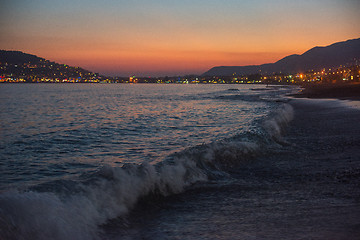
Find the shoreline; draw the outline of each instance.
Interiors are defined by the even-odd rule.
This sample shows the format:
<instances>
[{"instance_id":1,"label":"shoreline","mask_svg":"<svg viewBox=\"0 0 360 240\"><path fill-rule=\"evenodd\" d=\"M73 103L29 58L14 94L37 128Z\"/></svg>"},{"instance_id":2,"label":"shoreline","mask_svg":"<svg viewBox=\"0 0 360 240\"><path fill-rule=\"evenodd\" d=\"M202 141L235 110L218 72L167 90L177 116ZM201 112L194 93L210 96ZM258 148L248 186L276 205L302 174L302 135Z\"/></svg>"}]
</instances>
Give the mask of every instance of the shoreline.
<instances>
[{"instance_id":1,"label":"shoreline","mask_svg":"<svg viewBox=\"0 0 360 240\"><path fill-rule=\"evenodd\" d=\"M360 154L358 150L359 144L360 128L356 121L360 116L360 111L349 108L341 108L337 105L329 104L325 101L309 101L305 99L293 99L289 103L294 109L295 116L283 137L288 144L274 149L231 171L232 181L226 184L204 184L177 195L170 196L164 201L147 211L145 215L142 208L135 209L124 228L118 227L112 239L119 239L120 237L152 239L176 239L180 237L188 239L207 239L217 236L222 239L312 239L325 240L329 239L340 240L348 239L353 240L358 239L360 232L359 184L360 170L359 166Z\"/></svg>"},{"instance_id":2,"label":"shoreline","mask_svg":"<svg viewBox=\"0 0 360 240\"><path fill-rule=\"evenodd\" d=\"M289 95L296 98L312 98L316 99L327 98L331 98L343 100L355 100L360 101L360 83L347 83L345 84L322 84L306 85L300 93L294 94Z\"/></svg>"}]
</instances>

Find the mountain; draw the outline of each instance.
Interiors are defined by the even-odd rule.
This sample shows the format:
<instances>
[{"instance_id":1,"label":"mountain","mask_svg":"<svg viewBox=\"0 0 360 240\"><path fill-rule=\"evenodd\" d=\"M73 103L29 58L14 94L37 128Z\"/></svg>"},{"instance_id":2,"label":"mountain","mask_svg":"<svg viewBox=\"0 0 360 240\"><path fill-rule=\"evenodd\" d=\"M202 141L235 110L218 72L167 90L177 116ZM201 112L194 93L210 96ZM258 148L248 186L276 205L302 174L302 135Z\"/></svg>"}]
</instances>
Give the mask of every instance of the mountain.
<instances>
[{"instance_id":1,"label":"mountain","mask_svg":"<svg viewBox=\"0 0 360 240\"><path fill-rule=\"evenodd\" d=\"M32 64L37 64L43 61L45 61L45 59L38 57L34 55L29 54L18 51L12 51L0 50L0 63L15 64L23 64L27 63Z\"/></svg>"},{"instance_id":2,"label":"mountain","mask_svg":"<svg viewBox=\"0 0 360 240\"><path fill-rule=\"evenodd\" d=\"M319 70L323 68L328 68L337 67L341 65L353 64L356 60L360 60L360 38L337 43L324 47L315 47L307 51L301 55L294 54L286 57L274 63L260 65L242 66L220 66L212 68L203 74L203 76L229 76L235 73L239 75L245 75L261 73L269 74L274 73L293 73L304 72L310 70Z\"/></svg>"},{"instance_id":3,"label":"mountain","mask_svg":"<svg viewBox=\"0 0 360 240\"><path fill-rule=\"evenodd\" d=\"M20 79L24 79L25 82L32 82L51 81L48 79L57 79L57 81L61 81L65 79L77 79L73 81L79 82L83 82L100 78L102 77L97 74L93 73L84 69L77 67L72 67L65 64L61 64L44 59L34 55L25 53L18 51L12 51L0 50L0 76L4 78Z\"/></svg>"}]
</instances>

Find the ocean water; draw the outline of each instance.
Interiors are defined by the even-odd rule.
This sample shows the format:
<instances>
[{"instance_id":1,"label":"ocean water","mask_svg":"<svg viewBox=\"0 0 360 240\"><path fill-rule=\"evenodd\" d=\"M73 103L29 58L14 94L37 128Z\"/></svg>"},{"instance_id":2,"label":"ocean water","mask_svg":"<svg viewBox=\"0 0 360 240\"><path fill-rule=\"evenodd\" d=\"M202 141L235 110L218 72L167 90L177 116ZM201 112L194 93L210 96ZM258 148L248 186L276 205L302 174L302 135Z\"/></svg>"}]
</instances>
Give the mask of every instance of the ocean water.
<instances>
[{"instance_id":1,"label":"ocean water","mask_svg":"<svg viewBox=\"0 0 360 240\"><path fill-rule=\"evenodd\" d=\"M360 207L356 201L359 194L352 189L358 186L359 161L357 148L360 134L357 129L350 132L345 139L340 139L341 134L329 145L339 147L341 141L352 147L351 157L343 166L346 179L350 179L346 186L323 180L328 176L314 170L320 164L313 155L319 150L313 147L318 135L315 130L305 135L302 117L320 113L324 109L344 112L348 107L339 103L309 103L304 100L292 100L284 95L298 90L294 87L250 85L232 85L70 84L5 84L0 86L0 239L327 239L332 236L336 239L355 239ZM329 155L332 162L321 167L322 171L333 171L337 161L336 153L327 150L325 145L318 154L322 156ZM329 197L314 197L319 189L337 194L349 195L346 200ZM318 231L311 228L321 217L325 227L319 227ZM330 230L345 223L342 231L338 231L338 238ZM306 186L316 177L320 178L310 190ZM340 206L325 216L320 208L333 209ZM288 138L284 136L286 129L294 129ZM313 109L313 112L301 114L301 109ZM356 119L358 109L352 109L354 115L349 115ZM295 120L299 123L293 128L289 127ZM324 113L321 117L325 119L329 116ZM335 214L339 219L333 222Z\"/></svg>"}]
</instances>

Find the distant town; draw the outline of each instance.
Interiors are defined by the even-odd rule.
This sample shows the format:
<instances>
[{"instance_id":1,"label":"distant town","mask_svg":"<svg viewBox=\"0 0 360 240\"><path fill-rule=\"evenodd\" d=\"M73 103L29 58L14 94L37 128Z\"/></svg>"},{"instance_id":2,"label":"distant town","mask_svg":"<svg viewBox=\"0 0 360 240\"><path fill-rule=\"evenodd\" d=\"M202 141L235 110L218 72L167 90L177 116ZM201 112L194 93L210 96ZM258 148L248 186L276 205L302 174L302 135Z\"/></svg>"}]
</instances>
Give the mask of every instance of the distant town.
<instances>
[{"instance_id":1,"label":"distant town","mask_svg":"<svg viewBox=\"0 0 360 240\"><path fill-rule=\"evenodd\" d=\"M77 67L72 67L65 64L59 64L33 55L16 52L2 51L6 56L6 61L0 59L0 83L133 83L149 83L172 84L294 84L317 83L353 83L360 82L360 67L357 62L349 66L340 66L336 68L312 70L304 72L292 73L262 73L243 75L240 73L234 73L229 76L196 76L196 75L164 77L139 77L135 76L121 77L108 77Z\"/></svg>"},{"instance_id":2,"label":"distant town","mask_svg":"<svg viewBox=\"0 0 360 240\"><path fill-rule=\"evenodd\" d=\"M0 63L0 83L148 83L179 84L293 84L316 83L341 83L360 82L360 66L356 65L345 67L341 66L337 68L329 69L314 70L301 73L285 74L281 73L263 74L257 74L243 75L235 73L230 76L198 76L194 75L186 76L160 77L138 77L134 76L126 77L106 77L99 74L90 72L78 67L71 67L67 65L63 65L45 60L39 64L28 64L30 63L18 64Z\"/></svg>"}]
</instances>

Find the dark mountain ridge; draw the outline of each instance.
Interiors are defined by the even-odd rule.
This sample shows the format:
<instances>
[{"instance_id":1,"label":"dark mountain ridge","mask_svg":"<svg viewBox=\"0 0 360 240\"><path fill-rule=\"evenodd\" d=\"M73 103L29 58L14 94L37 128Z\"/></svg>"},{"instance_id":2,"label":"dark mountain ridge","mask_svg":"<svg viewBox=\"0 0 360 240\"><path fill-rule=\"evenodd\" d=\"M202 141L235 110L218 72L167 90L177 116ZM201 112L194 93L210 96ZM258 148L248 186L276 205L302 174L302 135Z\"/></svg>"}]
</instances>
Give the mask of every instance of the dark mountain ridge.
<instances>
[{"instance_id":1,"label":"dark mountain ridge","mask_svg":"<svg viewBox=\"0 0 360 240\"><path fill-rule=\"evenodd\" d=\"M58 79L58 83L59 82L65 79L76 79L72 81L81 82L97 79L102 76L81 68L69 66L65 64L61 64L47 60L43 58L30 54L24 53L20 51L12 51L0 50L0 77L5 78L22 79L26 82L35 82L44 81L47 79Z\"/></svg>"},{"instance_id":2,"label":"dark mountain ridge","mask_svg":"<svg viewBox=\"0 0 360 240\"><path fill-rule=\"evenodd\" d=\"M203 74L203 76L229 76L234 74L241 75L245 75L261 73L265 74L280 73L293 73L304 72L310 70L319 70L323 68L330 68L337 67L341 65L345 65L354 64L356 60L360 60L360 38L354 39L336 43L325 47L315 47L307 51L301 55L293 54L295 55L290 55L274 63L246 66L220 66L212 68Z\"/></svg>"},{"instance_id":3,"label":"dark mountain ridge","mask_svg":"<svg viewBox=\"0 0 360 240\"><path fill-rule=\"evenodd\" d=\"M47 61L43 58L41 58L31 54L24 53L20 51L14 51L0 50L0 63L5 64L3 63L12 64L25 64L23 63L35 64L39 63L43 61Z\"/></svg>"}]
</instances>

